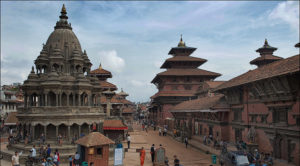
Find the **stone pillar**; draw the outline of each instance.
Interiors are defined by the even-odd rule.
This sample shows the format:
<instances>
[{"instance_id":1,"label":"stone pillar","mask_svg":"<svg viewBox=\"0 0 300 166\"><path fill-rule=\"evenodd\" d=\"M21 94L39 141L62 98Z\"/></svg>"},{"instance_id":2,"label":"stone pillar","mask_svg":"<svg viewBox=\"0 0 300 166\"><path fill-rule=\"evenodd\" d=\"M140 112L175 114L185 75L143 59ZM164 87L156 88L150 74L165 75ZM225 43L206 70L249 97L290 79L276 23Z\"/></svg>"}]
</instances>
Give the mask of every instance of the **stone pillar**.
<instances>
[{"instance_id":1,"label":"stone pillar","mask_svg":"<svg viewBox=\"0 0 300 166\"><path fill-rule=\"evenodd\" d=\"M33 104L32 99L32 95L29 95L29 106L31 107Z\"/></svg>"},{"instance_id":2,"label":"stone pillar","mask_svg":"<svg viewBox=\"0 0 300 166\"><path fill-rule=\"evenodd\" d=\"M91 133L91 125L87 125L90 126L88 128L88 132Z\"/></svg>"},{"instance_id":3,"label":"stone pillar","mask_svg":"<svg viewBox=\"0 0 300 166\"><path fill-rule=\"evenodd\" d=\"M73 101L72 106L76 106L75 103L75 94L72 95Z\"/></svg>"},{"instance_id":4,"label":"stone pillar","mask_svg":"<svg viewBox=\"0 0 300 166\"><path fill-rule=\"evenodd\" d=\"M56 94L56 107L60 106L59 105L59 104L58 101L59 103L58 96L60 95Z\"/></svg>"},{"instance_id":5,"label":"stone pillar","mask_svg":"<svg viewBox=\"0 0 300 166\"><path fill-rule=\"evenodd\" d=\"M32 140L36 139L35 138L35 126L32 125L31 128L31 132Z\"/></svg>"},{"instance_id":6,"label":"stone pillar","mask_svg":"<svg viewBox=\"0 0 300 166\"><path fill-rule=\"evenodd\" d=\"M81 106L81 96L82 95L78 94L78 106Z\"/></svg>"},{"instance_id":7,"label":"stone pillar","mask_svg":"<svg viewBox=\"0 0 300 166\"><path fill-rule=\"evenodd\" d=\"M109 100L107 103L106 116L110 116L110 114L111 104Z\"/></svg>"},{"instance_id":8,"label":"stone pillar","mask_svg":"<svg viewBox=\"0 0 300 166\"><path fill-rule=\"evenodd\" d=\"M69 94L67 94L67 104L65 105L69 106Z\"/></svg>"},{"instance_id":9,"label":"stone pillar","mask_svg":"<svg viewBox=\"0 0 300 166\"><path fill-rule=\"evenodd\" d=\"M70 126L66 126L68 127L68 141L71 141L70 130Z\"/></svg>"},{"instance_id":10,"label":"stone pillar","mask_svg":"<svg viewBox=\"0 0 300 166\"><path fill-rule=\"evenodd\" d=\"M62 106L62 93L60 93L59 96L59 106Z\"/></svg>"},{"instance_id":11,"label":"stone pillar","mask_svg":"<svg viewBox=\"0 0 300 166\"><path fill-rule=\"evenodd\" d=\"M48 106L48 97L47 99L48 94L45 94L45 104L44 102L45 106Z\"/></svg>"},{"instance_id":12,"label":"stone pillar","mask_svg":"<svg viewBox=\"0 0 300 166\"><path fill-rule=\"evenodd\" d=\"M47 126L44 126L44 131L45 141L47 138Z\"/></svg>"},{"instance_id":13,"label":"stone pillar","mask_svg":"<svg viewBox=\"0 0 300 166\"><path fill-rule=\"evenodd\" d=\"M56 139L58 136L58 126L54 126L56 127Z\"/></svg>"},{"instance_id":14,"label":"stone pillar","mask_svg":"<svg viewBox=\"0 0 300 166\"><path fill-rule=\"evenodd\" d=\"M79 125L79 130L78 128L79 135L78 133L78 138L80 138L81 130L81 125Z\"/></svg>"}]
</instances>

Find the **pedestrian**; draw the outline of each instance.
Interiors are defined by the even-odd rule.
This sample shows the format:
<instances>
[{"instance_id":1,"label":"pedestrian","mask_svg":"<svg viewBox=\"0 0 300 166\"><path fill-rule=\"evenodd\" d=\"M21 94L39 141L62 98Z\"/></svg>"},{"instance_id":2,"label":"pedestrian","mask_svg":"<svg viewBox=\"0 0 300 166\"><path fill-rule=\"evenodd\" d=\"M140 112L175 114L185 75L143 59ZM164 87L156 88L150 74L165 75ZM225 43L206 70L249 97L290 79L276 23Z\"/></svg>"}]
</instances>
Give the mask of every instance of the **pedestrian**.
<instances>
[{"instance_id":1,"label":"pedestrian","mask_svg":"<svg viewBox=\"0 0 300 166\"><path fill-rule=\"evenodd\" d=\"M51 151L50 144L48 144L47 147L47 157L50 157Z\"/></svg>"},{"instance_id":2,"label":"pedestrian","mask_svg":"<svg viewBox=\"0 0 300 166\"><path fill-rule=\"evenodd\" d=\"M184 141L185 143L187 149L188 143L188 139L189 138L185 137Z\"/></svg>"},{"instance_id":3,"label":"pedestrian","mask_svg":"<svg viewBox=\"0 0 300 166\"><path fill-rule=\"evenodd\" d=\"M155 151L155 145L153 143L152 146L150 150L151 157L152 161L152 163L154 163Z\"/></svg>"},{"instance_id":4,"label":"pedestrian","mask_svg":"<svg viewBox=\"0 0 300 166\"><path fill-rule=\"evenodd\" d=\"M74 162L75 166L79 166L80 164L80 153L79 155L77 151L75 154L75 157Z\"/></svg>"},{"instance_id":5,"label":"pedestrian","mask_svg":"<svg viewBox=\"0 0 300 166\"><path fill-rule=\"evenodd\" d=\"M128 133L127 139L128 149L130 149L130 144L131 138L129 134Z\"/></svg>"},{"instance_id":6,"label":"pedestrian","mask_svg":"<svg viewBox=\"0 0 300 166\"><path fill-rule=\"evenodd\" d=\"M140 162L141 166L145 165L144 164L145 156L145 151L143 146L140 152Z\"/></svg>"},{"instance_id":7,"label":"pedestrian","mask_svg":"<svg viewBox=\"0 0 300 166\"><path fill-rule=\"evenodd\" d=\"M162 132L161 128L159 128L159 136L161 136L161 132Z\"/></svg>"},{"instance_id":8,"label":"pedestrian","mask_svg":"<svg viewBox=\"0 0 300 166\"><path fill-rule=\"evenodd\" d=\"M169 166L169 162L168 157L165 157L165 166Z\"/></svg>"},{"instance_id":9,"label":"pedestrian","mask_svg":"<svg viewBox=\"0 0 300 166\"><path fill-rule=\"evenodd\" d=\"M145 128L145 125L143 123L142 126L143 132Z\"/></svg>"},{"instance_id":10,"label":"pedestrian","mask_svg":"<svg viewBox=\"0 0 300 166\"><path fill-rule=\"evenodd\" d=\"M16 150L15 153L12 157L12 166L20 166L19 160L19 156L21 156L23 152L18 153Z\"/></svg>"},{"instance_id":11,"label":"pedestrian","mask_svg":"<svg viewBox=\"0 0 300 166\"><path fill-rule=\"evenodd\" d=\"M45 138L43 132L40 137L40 143L44 145L45 141Z\"/></svg>"},{"instance_id":12,"label":"pedestrian","mask_svg":"<svg viewBox=\"0 0 300 166\"><path fill-rule=\"evenodd\" d=\"M180 160L178 159L176 155L174 155L174 166L180 166L179 163L180 165Z\"/></svg>"},{"instance_id":13,"label":"pedestrian","mask_svg":"<svg viewBox=\"0 0 300 166\"><path fill-rule=\"evenodd\" d=\"M53 163L54 161L55 166L58 166L58 156L56 152L54 152Z\"/></svg>"},{"instance_id":14,"label":"pedestrian","mask_svg":"<svg viewBox=\"0 0 300 166\"><path fill-rule=\"evenodd\" d=\"M58 159L57 157L57 165L59 165L60 161L60 155L58 151L58 149L55 150L55 151L57 155Z\"/></svg>"},{"instance_id":15,"label":"pedestrian","mask_svg":"<svg viewBox=\"0 0 300 166\"><path fill-rule=\"evenodd\" d=\"M72 166L72 163L73 159L71 155L70 155L68 159L69 163L69 166Z\"/></svg>"},{"instance_id":16,"label":"pedestrian","mask_svg":"<svg viewBox=\"0 0 300 166\"><path fill-rule=\"evenodd\" d=\"M168 135L167 134L167 128L164 128L164 136Z\"/></svg>"},{"instance_id":17,"label":"pedestrian","mask_svg":"<svg viewBox=\"0 0 300 166\"><path fill-rule=\"evenodd\" d=\"M31 150L30 149L31 155L31 157L35 159L36 157L36 151L35 146L34 144Z\"/></svg>"}]
</instances>

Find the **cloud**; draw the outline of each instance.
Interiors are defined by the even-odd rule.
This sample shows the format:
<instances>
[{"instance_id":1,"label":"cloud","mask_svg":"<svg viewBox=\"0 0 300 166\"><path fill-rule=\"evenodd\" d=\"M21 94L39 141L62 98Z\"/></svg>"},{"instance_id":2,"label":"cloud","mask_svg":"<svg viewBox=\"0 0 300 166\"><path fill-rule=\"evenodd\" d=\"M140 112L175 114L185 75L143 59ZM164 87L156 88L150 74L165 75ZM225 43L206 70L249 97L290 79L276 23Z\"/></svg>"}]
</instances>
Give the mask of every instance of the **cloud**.
<instances>
[{"instance_id":1,"label":"cloud","mask_svg":"<svg viewBox=\"0 0 300 166\"><path fill-rule=\"evenodd\" d=\"M144 85L144 83L140 81L136 80L131 80L130 82L133 86L137 86L140 87Z\"/></svg>"},{"instance_id":2,"label":"cloud","mask_svg":"<svg viewBox=\"0 0 300 166\"><path fill-rule=\"evenodd\" d=\"M293 1L285 1L287 2L282 2L280 3L270 12L269 17L273 21L278 19L288 24L294 29L299 31L299 2Z\"/></svg>"},{"instance_id":3,"label":"cloud","mask_svg":"<svg viewBox=\"0 0 300 166\"><path fill-rule=\"evenodd\" d=\"M99 52L101 64L106 68L109 70L113 71L111 72L121 73L125 66L125 62L124 59L123 59L116 54L118 53L114 50L109 50L111 51L103 51Z\"/></svg>"}]
</instances>

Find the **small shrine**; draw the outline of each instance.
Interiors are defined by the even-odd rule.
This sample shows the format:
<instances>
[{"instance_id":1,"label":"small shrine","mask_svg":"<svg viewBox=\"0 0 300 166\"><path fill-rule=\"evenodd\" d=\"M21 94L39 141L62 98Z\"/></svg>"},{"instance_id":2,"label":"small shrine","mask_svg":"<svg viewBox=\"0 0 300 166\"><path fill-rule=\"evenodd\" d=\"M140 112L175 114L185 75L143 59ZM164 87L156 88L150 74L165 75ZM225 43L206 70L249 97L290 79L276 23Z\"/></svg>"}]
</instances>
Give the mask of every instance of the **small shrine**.
<instances>
[{"instance_id":1,"label":"small shrine","mask_svg":"<svg viewBox=\"0 0 300 166\"><path fill-rule=\"evenodd\" d=\"M116 142L119 140L119 141L123 141L125 137L124 136L124 131L128 129L128 127L120 120L104 120L103 127L104 135L113 140Z\"/></svg>"},{"instance_id":2,"label":"small shrine","mask_svg":"<svg viewBox=\"0 0 300 166\"><path fill-rule=\"evenodd\" d=\"M81 155L81 162L86 161L89 165L93 164L97 166L108 166L109 164L109 146L110 144L114 144L115 142L105 136L99 132L92 132L92 133L77 140L75 143L79 145L79 148L77 148L81 150L77 152Z\"/></svg>"}]
</instances>

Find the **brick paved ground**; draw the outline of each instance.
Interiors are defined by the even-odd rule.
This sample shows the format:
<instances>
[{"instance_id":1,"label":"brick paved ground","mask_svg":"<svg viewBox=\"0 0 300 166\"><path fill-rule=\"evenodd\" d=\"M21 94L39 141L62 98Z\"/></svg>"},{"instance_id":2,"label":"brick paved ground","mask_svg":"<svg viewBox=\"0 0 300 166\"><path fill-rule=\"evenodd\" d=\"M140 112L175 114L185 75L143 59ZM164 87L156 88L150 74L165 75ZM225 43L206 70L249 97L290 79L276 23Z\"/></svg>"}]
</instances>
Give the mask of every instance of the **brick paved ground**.
<instances>
[{"instance_id":1,"label":"brick paved ground","mask_svg":"<svg viewBox=\"0 0 300 166\"><path fill-rule=\"evenodd\" d=\"M145 166L152 166L151 161L150 148L153 143L158 147L161 143L166 149L166 154L169 159L169 164L173 166L173 155L177 155L181 162L185 166L207 166L211 163L210 156L194 149L189 146L186 150L185 145L175 140L168 136L159 136L157 131L152 130L147 133L141 130L140 126L134 124L135 131L131 133L132 143L131 149L134 149L130 151L125 154L124 165L129 166L139 166L139 154L133 151L136 148L141 148L143 145L146 150L146 157ZM128 146L124 144L124 148Z\"/></svg>"}]
</instances>

